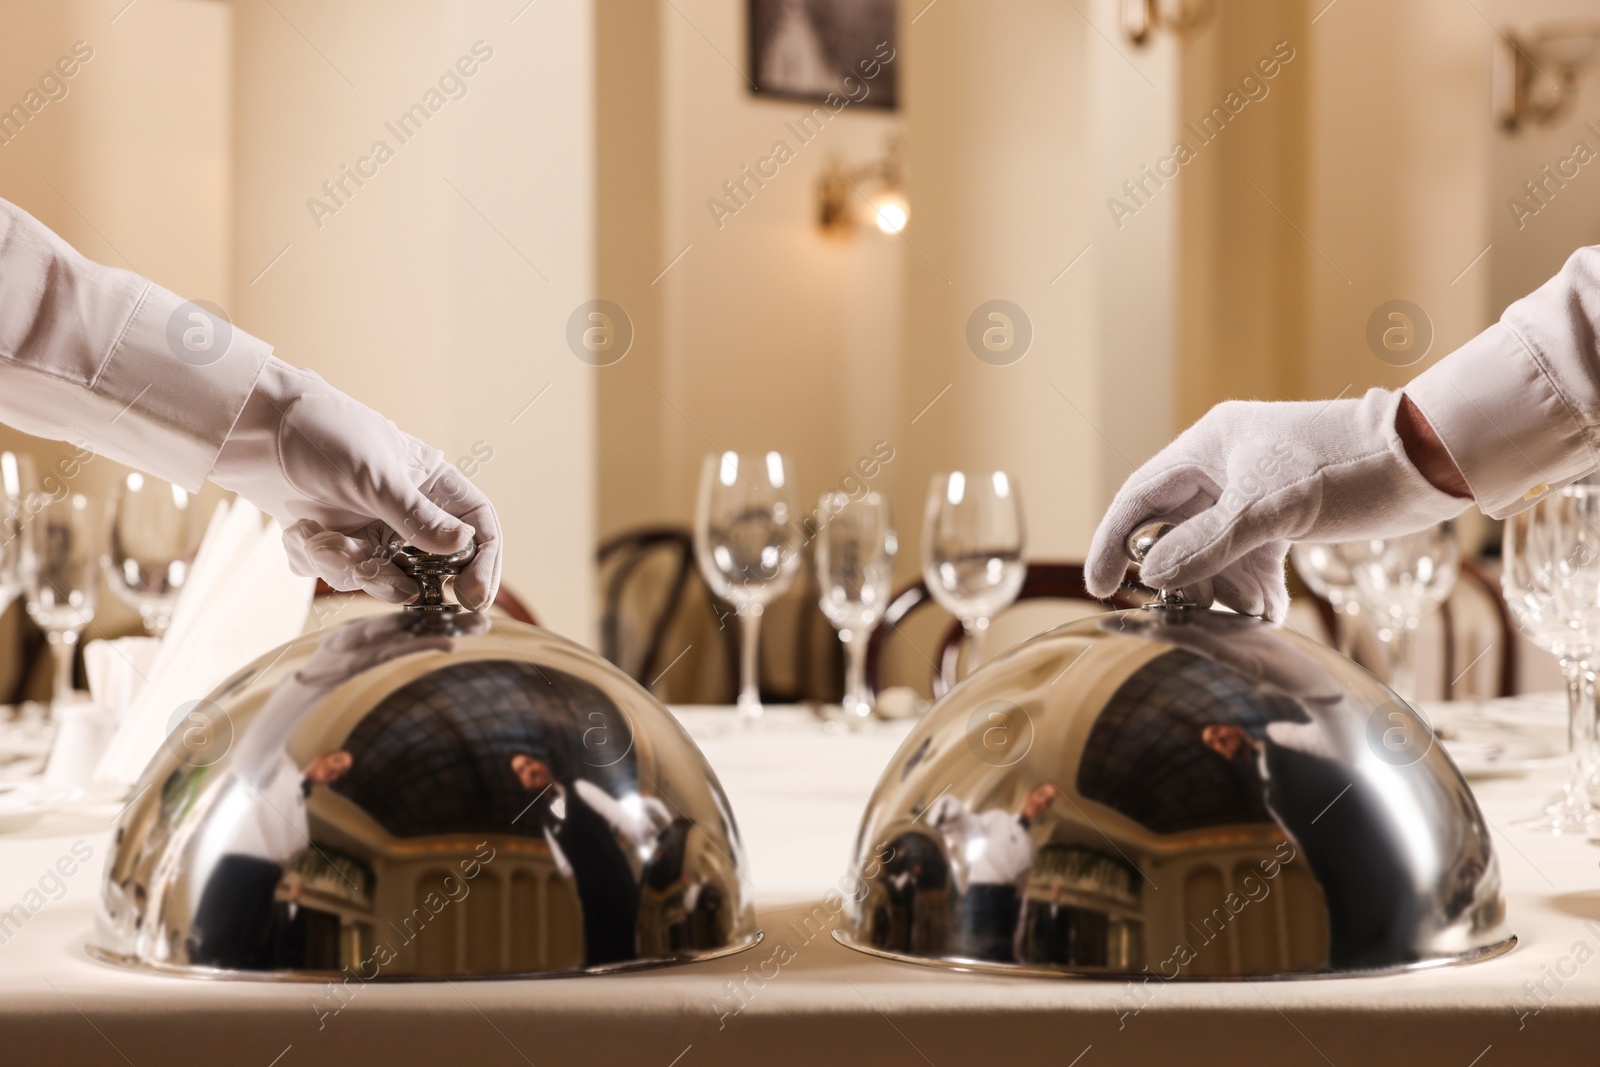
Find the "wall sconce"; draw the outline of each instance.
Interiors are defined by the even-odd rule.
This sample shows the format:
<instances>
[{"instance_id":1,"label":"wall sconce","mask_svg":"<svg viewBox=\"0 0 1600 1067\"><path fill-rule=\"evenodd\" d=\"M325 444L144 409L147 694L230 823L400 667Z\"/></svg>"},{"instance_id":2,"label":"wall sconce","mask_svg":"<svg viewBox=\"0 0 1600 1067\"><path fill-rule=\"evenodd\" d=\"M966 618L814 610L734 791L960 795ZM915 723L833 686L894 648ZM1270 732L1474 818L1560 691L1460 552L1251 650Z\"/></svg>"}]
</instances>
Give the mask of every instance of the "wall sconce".
<instances>
[{"instance_id":1,"label":"wall sconce","mask_svg":"<svg viewBox=\"0 0 1600 1067\"><path fill-rule=\"evenodd\" d=\"M1133 44L1144 45L1156 29L1161 28L1180 36L1200 29L1214 14L1216 0L1121 0L1121 16L1124 32Z\"/></svg>"},{"instance_id":2,"label":"wall sconce","mask_svg":"<svg viewBox=\"0 0 1600 1067\"><path fill-rule=\"evenodd\" d=\"M880 232L890 235L901 234L909 220L910 208L903 187L899 138L891 138L882 158L856 167L846 167L835 159L819 179L819 223L824 232L836 236L850 236L859 225L874 225Z\"/></svg>"},{"instance_id":3,"label":"wall sconce","mask_svg":"<svg viewBox=\"0 0 1600 1067\"><path fill-rule=\"evenodd\" d=\"M1527 36L1502 31L1494 43L1492 86L1494 113L1506 132L1515 132L1526 125L1548 125L1561 119L1575 100L1580 76L1600 55L1600 23L1567 22L1548 25Z\"/></svg>"}]
</instances>

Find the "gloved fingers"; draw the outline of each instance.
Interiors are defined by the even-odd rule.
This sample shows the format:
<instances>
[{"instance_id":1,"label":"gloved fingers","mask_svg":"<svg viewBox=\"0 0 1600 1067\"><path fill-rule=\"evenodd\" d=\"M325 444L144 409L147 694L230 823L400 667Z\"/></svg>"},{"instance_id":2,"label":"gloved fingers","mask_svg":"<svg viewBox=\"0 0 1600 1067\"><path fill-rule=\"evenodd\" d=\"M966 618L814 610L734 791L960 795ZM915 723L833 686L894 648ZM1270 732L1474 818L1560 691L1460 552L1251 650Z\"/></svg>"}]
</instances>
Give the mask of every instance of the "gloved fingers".
<instances>
[{"instance_id":1,"label":"gloved fingers","mask_svg":"<svg viewBox=\"0 0 1600 1067\"><path fill-rule=\"evenodd\" d=\"M1233 508L1217 503L1180 522L1149 551L1143 567L1146 583L1160 587L1186 584L1216 575L1250 552L1270 542L1281 540L1281 533L1269 516L1259 515L1253 507Z\"/></svg>"},{"instance_id":2,"label":"gloved fingers","mask_svg":"<svg viewBox=\"0 0 1600 1067\"><path fill-rule=\"evenodd\" d=\"M1209 607L1216 601L1216 592L1214 580L1208 578L1181 588L1178 592L1184 600L1199 607Z\"/></svg>"},{"instance_id":3,"label":"gloved fingers","mask_svg":"<svg viewBox=\"0 0 1600 1067\"><path fill-rule=\"evenodd\" d=\"M299 575L320 578L336 591L347 592L362 590L388 603L405 603L416 596L416 585L382 555L381 547L368 532L358 530L354 535L325 529L312 520L300 520L283 531L284 545L292 570Z\"/></svg>"},{"instance_id":4,"label":"gloved fingers","mask_svg":"<svg viewBox=\"0 0 1600 1067\"><path fill-rule=\"evenodd\" d=\"M1271 622L1282 622L1287 618L1290 598L1286 580L1285 563L1289 546L1288 541L1274 540L1262 545L1246 554L1240 561L1240 565L1253 576L1263 593L1264 601L1262 615Z\"/></svg>"},{"instance_id":5,"label":"gloved fingers","mask_svg":"<svg viewBox=\"0 0 1600 1067\"><path fill-rule=\"evenodd\" d=\"M1235 565L1222 571L1213 578L1217 601L1243 615L1259 616L1263 613L1265 605L1265 593L1257 577L1241 565Z\"/></svg>"},{"instance_id":6,"label":"gloved fingers","mask_svg":"<svg viewBox=\"0 0 1600 1067\"><path fill-rule=\"evenodd\" d=\"M1217 496L1217 480L1208 472L1194 464L1171 465L1165 450L1128 479L1097 528L1091 543L1085 566L1085 584L1092 595L1105 598L1115 593L1127 572L1126 538L1143 524L1153 521L1178 521L1210 506ZM1144 472L1153 467L1161 471L1152 477ZM1167 464L1166 469L1160 470L1159 464Z\"/></svg>"},{"instance_id":7,"label":"gloved fingers","mask_svg":"<svg viewBox=\"0 0 1600 1067\"><path fill-rule=\"evenodd\" d=\"M404 481L392 480L374 492L371 502L374 517L385 523L407 543L424 552L446 554L460 551L473 541L476 531L430 499L419 489Z\"/></svg>"},{"instance_id":8,"label":"gloved fingers","mask_svg":"<svg viewBox=\"0 0 1600 1067\"><path fill-rule=\"evenodd\" d=\"M454 581L456 599L469 610L484 611L494 602L500 584L502 564L500 527L493 507L486 495L452 464L442 463L422 488L422 492L445 510L471 525L475 532L476 554Z\"/></svg>"}]
</instances>

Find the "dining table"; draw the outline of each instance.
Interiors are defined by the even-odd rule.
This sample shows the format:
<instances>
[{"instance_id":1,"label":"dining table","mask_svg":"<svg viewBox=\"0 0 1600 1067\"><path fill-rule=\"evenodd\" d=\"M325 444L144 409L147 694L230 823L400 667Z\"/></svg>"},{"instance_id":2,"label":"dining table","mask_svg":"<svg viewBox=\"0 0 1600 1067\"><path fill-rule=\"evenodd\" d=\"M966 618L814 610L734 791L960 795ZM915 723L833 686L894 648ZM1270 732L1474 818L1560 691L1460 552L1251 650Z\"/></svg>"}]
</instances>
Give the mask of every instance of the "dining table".
<instances>
[{"instance_id":1,"label":"dining table","mask_svg":"<svg viewBox=\"0 0 1600 1067\"><path fill-rule=\"evenodd\" d=\"M1600 846L1584 837L1554 837L1517 826L1560 782L1565 770L1559 755L1473 778L1471 786L1492 831L1516 948L1491 960L1419 971L1354 977L1157 983L1149 989L1124 979L1044 978L968 973L877 958L848 949L832 938L860 817L881 770L912 728L910 721L880 722L858 731L825 725L808 707L772 707L753 725L742 725L731 707L674 708L721 778L749 855L745 871L765 938L744 952L704 962L623 973L560 978L332 983L166 977L120 970L90 958L85 949L119 801L79 804L0 837L0 1064L294 1067L304 1064L637 1064L646 1067L700 1067L707 1064L1032 1064L1083 1067L1123 1064L1439 1065L1584 1064L1600 1061ZM1463 712L1443 704L1433 708L1436 726ZM13 903L44 900L19 920ZM1493 703L1514 718L1519 697Z\"/></svg>"}]
</instances>

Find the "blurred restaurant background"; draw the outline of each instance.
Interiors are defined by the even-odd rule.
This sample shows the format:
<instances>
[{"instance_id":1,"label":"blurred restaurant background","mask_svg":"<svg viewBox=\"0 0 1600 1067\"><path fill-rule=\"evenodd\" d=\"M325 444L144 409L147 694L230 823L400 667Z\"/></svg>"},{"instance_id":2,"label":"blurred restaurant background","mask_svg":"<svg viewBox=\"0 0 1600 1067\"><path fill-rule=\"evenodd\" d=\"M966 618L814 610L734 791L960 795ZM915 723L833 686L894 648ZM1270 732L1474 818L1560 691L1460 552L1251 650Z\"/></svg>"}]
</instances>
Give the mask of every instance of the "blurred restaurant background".
<instances>
[{"instance_id":1,"label":"blurred restaurant background","mask_svg":"<svg viewBox=\"0 0 1600 1067\"><path fill-rule=\"evenodd\" d=\"M703 457L728 450L791 456L807 509L827 490L887 496L899 531L896 585L917 581L924 493L936 472L1005 470L1022 493L1029 561L1081 561L1102 509L1131 470L1219 399L1321 399L1399 385L1473 336L1600 231L1600 93L1594 6L1573 0L654 0L133 0L0 2L0 191L91 256L222 308L231 321L444 450L494 499L506 530L506 584L543 624L608 653L668 700L725 703L733 697L732 629L697 572L688 541ZM1454 530L1477 581L1459 581L1448 618L1424 623L1420 695L1557 687L1549 657L1523 655L1513 679L1501 654L1513 638L1492 578L1498 531L1475 515ZM772 699L839 699L840 647L804 571L770 613L761 673ZM931 607L892 635L882 679L926 694L950 617ZM126 472L104 457L57 466L75 451L0 428L0 444L102 501ZM1001 644L1094 605L1021 608ZM44 663L0 679L10 701L49 692ZM98 635L134 632L138 616L102 595ZM1327 612L1304 595L1295 623L1324 638ZM30 640L19 603L5 618L8 640Z\"/></svg>"}]
</instances>

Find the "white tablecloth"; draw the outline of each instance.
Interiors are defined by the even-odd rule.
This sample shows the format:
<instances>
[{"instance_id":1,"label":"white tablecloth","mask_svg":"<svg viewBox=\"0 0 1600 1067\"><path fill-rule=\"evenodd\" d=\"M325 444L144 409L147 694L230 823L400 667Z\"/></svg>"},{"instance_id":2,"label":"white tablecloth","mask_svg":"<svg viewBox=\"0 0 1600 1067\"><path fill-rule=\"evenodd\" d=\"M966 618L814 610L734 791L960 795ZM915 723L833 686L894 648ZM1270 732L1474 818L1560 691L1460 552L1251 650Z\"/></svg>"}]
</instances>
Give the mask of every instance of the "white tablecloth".
<instances>
[{"instance_id":1,"label":"white tablecloth","mask_svg":"<svg viewBox=\"0 0 1600 1067\"><path fill-rule=\"evenodd\" d=\"M1498 843L1518 949L1484 964L1379 978L1167 985L1135 1015L1115 983L964 975L868 958L820 937L805 942L788 923L809 911L844 873L859 813L879 770L905 732L898 726L860 735L823 734L802 711L780 712L753 733L715 728L729 713L694 710L683 715L721 776L747 840L767 943L748 952L708 963L607 977L358 986L338 1014L322 1014L334 1002L325 986L157 978L119 971L88 960L83 951L101 861L109 844L103 815L63 814L0 840L0 909L46 881L60 857L92 848L93 857L61 880L65 889L0 946L0 1064L217 1064L290 1067L306 1064L634 1064L687 1067L716 1063L1051 1064L1255 1063L1324 1065L1594 1063L1600 1059L1600 849L1582 840L1546 838L1508 826L1555 783L1553 774L1478 783L1475 788ZM795 956L766 981L755 979L781 939ZM745 980L743 1008L729 989Z\"/></svg>"}]
</instances>

